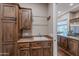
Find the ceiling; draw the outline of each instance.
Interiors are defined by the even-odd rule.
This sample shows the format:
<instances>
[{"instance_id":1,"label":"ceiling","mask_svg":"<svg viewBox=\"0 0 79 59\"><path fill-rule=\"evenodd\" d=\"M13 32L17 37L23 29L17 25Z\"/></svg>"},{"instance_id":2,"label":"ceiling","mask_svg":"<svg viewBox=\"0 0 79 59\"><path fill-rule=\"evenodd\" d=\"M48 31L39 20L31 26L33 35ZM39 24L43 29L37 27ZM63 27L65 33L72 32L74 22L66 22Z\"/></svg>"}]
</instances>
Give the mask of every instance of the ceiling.
<instances>
[{"instance_id":1,"label":"ceiling","mask_svg":"<svg viewBox=\"0 0 79 59\"><path fill-rule=\"evenodd\" d=\"M79 3L57 3L57 11L58 15L65 12L66 11L70 10L71 9L76 6L78 6L78 7L77 7L70 11L74 11L79 10L79 8L78 4L79 6Z\"/></svg>"}]
</instances>

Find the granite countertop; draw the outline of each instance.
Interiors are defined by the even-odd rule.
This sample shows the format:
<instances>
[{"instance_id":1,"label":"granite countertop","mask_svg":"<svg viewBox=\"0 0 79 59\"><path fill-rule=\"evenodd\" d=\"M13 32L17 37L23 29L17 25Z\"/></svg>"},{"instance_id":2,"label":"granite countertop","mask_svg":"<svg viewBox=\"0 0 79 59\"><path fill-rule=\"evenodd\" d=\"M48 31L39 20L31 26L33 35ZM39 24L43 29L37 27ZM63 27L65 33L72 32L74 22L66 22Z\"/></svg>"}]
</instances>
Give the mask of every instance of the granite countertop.
<instances>
[{"instance_id":1,"label":"granite countertop","mask_svg":"<svg viewBox=\"0 0 79 59\"><path fill-rule=\"evenodd\" d=\"M51 41L52 39L45 37L32 37L30 38L21 38L21 39L17 41L17 43L22 42L29 42L40 41L49 41L47 40Z\"/></svg>"},{"instance_id":2,"label":"granite countertop","mask_svg":"<svg viewBox=\"0 0 79 59\"><path fill-rule=\"evenodd\" d=\"M73 39L79 40L79 37L72 36L64 35L56 34L62 36Z\"/></svg>"}]
</instances>

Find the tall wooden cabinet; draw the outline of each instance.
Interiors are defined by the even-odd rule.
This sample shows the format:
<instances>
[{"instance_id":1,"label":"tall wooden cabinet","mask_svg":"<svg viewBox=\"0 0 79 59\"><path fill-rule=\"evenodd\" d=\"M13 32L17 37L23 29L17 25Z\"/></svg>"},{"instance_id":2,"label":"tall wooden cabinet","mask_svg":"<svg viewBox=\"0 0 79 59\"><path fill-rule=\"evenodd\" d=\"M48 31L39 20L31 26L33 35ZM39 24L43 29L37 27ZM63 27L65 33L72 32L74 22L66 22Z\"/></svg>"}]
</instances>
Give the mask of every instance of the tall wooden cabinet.
<instances>
[{"instance_id":1,"label":"tall wooden cabinet","mask_svg":"<svg viewBox=\"0 0 79 59\"><path fill-rule=\"evenodd\" d=\"M18 38L18 5L16 4L1 4L0 10L1 8L0 12L1 10L1 15L0 19L1 17L0 22L0 27L1 25L0 29L2 34L1 35L3 36L0 37L1 39L0 40L2 40L1 44L2 46L2 55L16 55L16 45L17 47L16 42Z\"/></svg>"}]
</instances>

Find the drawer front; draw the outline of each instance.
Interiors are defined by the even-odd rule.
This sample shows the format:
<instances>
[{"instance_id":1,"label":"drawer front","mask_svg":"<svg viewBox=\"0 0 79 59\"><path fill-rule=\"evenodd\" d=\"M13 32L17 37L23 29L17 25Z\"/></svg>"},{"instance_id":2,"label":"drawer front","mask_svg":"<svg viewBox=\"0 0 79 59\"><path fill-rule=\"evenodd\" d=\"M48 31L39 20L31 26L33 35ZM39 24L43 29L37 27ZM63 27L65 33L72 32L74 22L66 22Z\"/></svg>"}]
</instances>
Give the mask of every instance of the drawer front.
<instances>
[{"instance_id":1,"label":"drawer front","mask_svg":"<svg viewBox=\"0 0 79 59\"><path fill-rule=\"evenodd\" d=\"M31 45L31 47L42 47L42 42L32 42Z\"/></svg>"},{"instance_id":2,"label":"drawer front","mask_svg":"<svg viewBox=\"0 0 79 59\"><path fill-rule=\"evenodd\" d=\"M46 41L42 42L33 42L31 43L31 47L41 47L52 46L53 43L50 41Z\"/></svg>"},{"instance_id":3,"label":"drawer front","mask_svg":"<svg viewBox=\"0 0 79 59\"><path fill-rule=\"evenodd\" d=\"M52 46L53 43L50 41L46 41L42 43L43 48L44 47L48 46Z\"/></svg>"},{"instance_id":4,"label":"drawer front","mask_svg":"<svg viewBox=\"0 0 79 59\"><path fill-rule=\"evenodd\" d=\"M28 48L29 47L29 43L20 43L18 44L19 46L17 47L22 48Z\"/></svg>"},{"instance_id":5,"label":"drawer front","mask_svg":"<svg viewBox=\"0 0 79 59\"><path fill-rule=\"evenodd\" d=\"M20 55L21 56L30 56L30 54L29 50L21 50L19 51Z\"/></svg>"}]
</instances>

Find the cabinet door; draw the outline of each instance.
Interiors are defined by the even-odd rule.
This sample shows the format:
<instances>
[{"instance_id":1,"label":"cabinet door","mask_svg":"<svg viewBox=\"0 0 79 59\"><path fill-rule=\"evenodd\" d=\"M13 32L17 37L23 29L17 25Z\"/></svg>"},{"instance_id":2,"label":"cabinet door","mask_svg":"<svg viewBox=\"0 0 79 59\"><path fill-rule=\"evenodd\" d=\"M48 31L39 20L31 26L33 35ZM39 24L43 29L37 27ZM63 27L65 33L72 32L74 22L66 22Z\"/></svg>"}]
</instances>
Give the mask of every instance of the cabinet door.
<instances>
[{"instance_id":1,"label":"cabinet door","mask_svg":"<svg viewBox=\"0 0 79 59\"><path fill-rule=\"evenodd\" d=\"M57 41L59 47L60 45L60 37L61 36L57 35Z\"/></svg>"},{"instance_id":2,"label":"cabinet door","mask_svg":"<svg viewBox=\"0 0 79 59\"><path fill-rule=\"evenodd\" d=\"M49 48L44 48L43 51L43 55L46 56L52 56L53 51L52 53L51 47Z\"/></svg>"},{"instance_id":3,"label":"cabinet door","mask_svg":"<svg viewBox=\"0 0 79 59\"><path fill-rule=\"evenodd\" d=\"M8 41L6 44L5 42L2 46L2 55L6 56L6 55L10 56L14 56L15 54L15 44L8 44Z\"/></svg>"},{"instance_id":4,"label":"cabinet door","mask_svg":"<svg viewBox=\"0 0 79 59\"><path fill-rule=\"evenodd\" d=\"M8 4L2 4L2 14L3 18L11 17L10 18L16 17L16 5Z\"/></svg>"},{"instance_id":5,"label":"cabinet door","mask_svg":"<svg viewBox=\"0 0 79 59\"><path fill-rule=\"evenodd\" d=\"M67 38L66 37L62 37L61 35L60 40L60 46L65 49L67 49Z\"/></svg>"},{"instance_id":6,"label":"cabinet door","mask_svg":"<svg viewBox=\"0 0 79 59\"><path fill-rule=\"evenodd\" d=\"M25 49L27 50L20 50L19 52L20 56L30 56L29 49Z\"/></svg>"},{"instance_id":7,"label":"cabinet door","mask_svg":"<svg viewBox=\"0 0 79 59\"><path fill-rule=\"evenodd\" d=\"M20 12L20 20L21 18L20 22L21 26L20 28L31 29L32 22L31 19L31 10L25 9L21 9Z\"/></svg>"},{"instance_id":8,"label":"cabinet door","mask_svg":"<svg viewBox=\"0 0 79 59\"><path fill-rule=\"evenodd\" d=\"M0 56L2 56L2 44L0 44Z\"/></svg>"},{"instance_id":9,"label":"cabinet door","mask_svg":"<svg viewBox=\"0 0 79 59\"><path fill-rule=\"evenodd\" d=\"M77 55L77 51L78 45L78 41L77 41L74 39L68 39L68 50L71 54L76 55Z\"/></svg>"},{"instance_id":10,"label":"cabinet door","mask_svg":"<svg viewBox=\"0 0 79 59\"><path fill-rule=\"evenodd\" d=\"M32 49L31 52L31 56L43 56L43 49L41 48L35 48L37 49Z\"/></svg>"},{"instance_id":11,"label":"cabinet door","mask_svg":"<svg viewBox=\"0 0 79 59\"><path fill-rule=\"evenodd\" d=\"M8 53L10 55L14 55L14 53L17 53L13 50L16 49L13 44L10 44L16 41L16 26L15 21L7 20L2 20L2 44L6 44L1 46L4 47L2 49L3 53ZM6 43L11 43L7 45Z\"/></svg>"},{"instance_id":12,"label":"cabinet door","mask_svg":"<svg viewBox=\"0 0 79 59\"><path fill-rule=\"evenodd\" d=\"M1 41L6 42L12 42L16 40L16 26L15 21L6 20L2 20L2 38L3 40Z\"/></svg>"}]
</instances>

